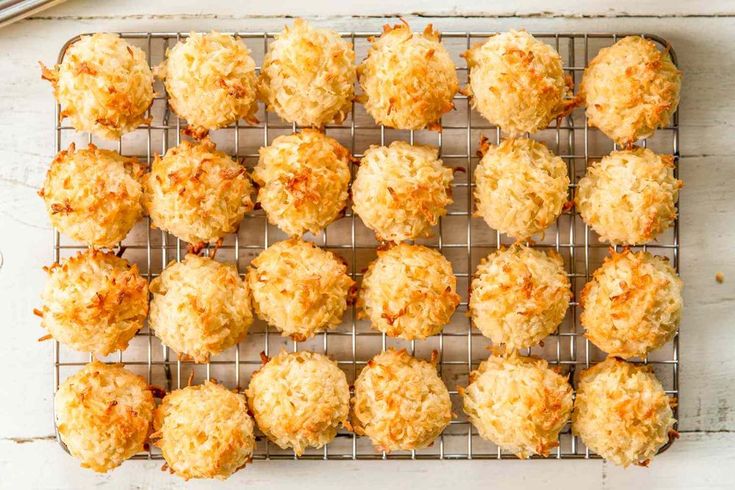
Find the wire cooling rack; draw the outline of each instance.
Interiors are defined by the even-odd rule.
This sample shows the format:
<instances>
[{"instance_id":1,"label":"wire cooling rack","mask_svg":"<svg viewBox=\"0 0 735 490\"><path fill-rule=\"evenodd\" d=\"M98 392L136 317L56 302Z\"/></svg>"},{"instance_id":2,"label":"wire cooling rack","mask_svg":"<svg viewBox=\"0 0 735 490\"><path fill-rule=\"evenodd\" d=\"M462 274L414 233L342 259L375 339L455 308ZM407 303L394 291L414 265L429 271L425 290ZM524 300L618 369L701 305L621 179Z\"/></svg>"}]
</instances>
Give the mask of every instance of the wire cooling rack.
<instances>
[{"instance_id":1,"label":"wire cooling rack","mask_svg":"<svg viewBox=\"0 0 735 490\"><path fill-rule=\"evenodd\" d=\"M180 361L145 326L126 349L102 360L125 363L128 368L146 377L150 383L172 390L185 385L191 375L195 384L213 377L229 387L245 388L253 371L259 367L261 350L270 356L284 349L321 351L334 359L345 372L350 383L372 356L388 347L402 347L425 359L435 350L439 351L439 371L450 392L455 418L432 447L418 451L376 452L366 438L343 431L324 448L308 450L300 459L500 459L516 457L481 439L463 414L456 386L466 386L469 372L488 356L488 343L466 316L469 280L480 259L510 241L473 216L473 174L481 135L497 143L501 132L471 110L467 97L456 95L456 109L442 118L442 132L402 131L377 126L358 103L344 124L326 126L326 131L359 157L370 144L387 144L396 139L439 146L444 164L457 169L452 187L454 203L438 225L435 237L418 242L438 249L452 262L462 303L442 334L415 342L392 339L371 329L367 321L358 319L353 305L338 328L301 343L282 338L278 333L257 320L243 342L200 366ZM163 87L156 81L156 97L150 111L152 121L114 143L96 140L61 123L57 105L54 144L57 152L72 142L83 145L89 142L133 156L149 164L154 156L179 143L185 124L170 111ZM566 211L534 246L555 249L563 256L575 298L609 250L572 210ZM545 143L567 162L570 179L570 200L587 164L615 149L611 141L588 124L580 107L558 124L532 135ZM525 353L543 357L576 380L575 374L606 356L583 337L577 299L572 300L566 317L556 333ZM320 234L305 237L345 258L352 277L359 283L365 268L376 255L375 237L348 208L347 213ZM171 260L180 260L185 253L187 244L150 226L149 219L138 224L121 245L125 255L150 281ZM257 148L299 128L264 112L261 105L257 125L236 124L210 134L220 149L242 159L250 169L257 161ZM261 209L245 217L237 233L227 236L217 254L217 259L236 263L242 275L252 258L276 241L286 238L278 229L268 224ZM537 38L552 45L561 55L566 69L577 89L585 66L600 48L610 45L626 34L576 33L534 33ZM640 362L652 365L668 393L678 397L678 337ZM145 50L152 66L161 62L167 49L187 35L182 33L123 33L122 37ZM455 61L461 85L467 82L467 68L461 53L493 32L444 32L441 38ZM81 368L91 358L54 344L54 393L61 381ZM678 112L671 126L658 130L653 137L639 143L659 152L673 153L678 175ZM679 220L671 229L648 246L638 247L669 258L679 270ZM550 458L596 458L566 426ZM235 33L246 42L259 66L274 33ZM255 459L297 459L292 451L281 450L258 432ZM53 255L56 262L85 248L54 232ZM372 32L342 33L354 45L358 61L365 57ZM664 39L650 35L643 35L669 51L675 64L677 58ZM135 457L139 459L161 459L156 447ZM74 41L74 37L62 48L58 61Z\"/></svg>"}]
</instances>

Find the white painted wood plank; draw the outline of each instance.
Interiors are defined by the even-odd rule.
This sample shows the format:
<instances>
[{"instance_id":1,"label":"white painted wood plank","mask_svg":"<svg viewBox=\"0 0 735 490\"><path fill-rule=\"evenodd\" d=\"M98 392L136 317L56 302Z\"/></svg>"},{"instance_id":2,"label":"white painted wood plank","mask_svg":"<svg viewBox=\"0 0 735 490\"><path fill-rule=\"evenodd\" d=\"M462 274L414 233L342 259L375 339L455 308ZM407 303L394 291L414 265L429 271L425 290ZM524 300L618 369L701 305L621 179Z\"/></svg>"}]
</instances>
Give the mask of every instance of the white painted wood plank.
<instances>
[{"instance_id":1,"label":"white painted wood plank","mask_svg":"<svg viewBox=\"0 0 735 490\"><path fill-rule=\"evenodd\" d=\"M0 344L0 371L7 374L2 397L13 402L0 404L0 437L46 436L53 433L52 406L52 394L51 343L39 344L36 340L44 333L36 320L32 318L32 309L38 306L40 290L46 278L40 267L51 261L51 230L43 225L33 226L21 223L10 217L9 212L17 212L17 209L9 209L5 203L0 203L0 249L4 257L4 264L0 272L0 315L3 320L3 331L7 339ZM33 190L21 187L21 192L8 193L0 182L0 195L4 201L11 196L18 197L35 208L37 199L32 199ZM41 216L44 212L41 208L37 214Z\"/></svg>"},{"instance_id":2,"label":"white painted wood plank","mask_svg":"<svg viewBox=\"0 0 735 490\"><path fill-rule=\"evenodd\" d=\"M706 157L683 159L681 166L681 176L686 185L681 195L681 273L685 283L683 316L680 336L681 382L680 413L681 427L687 430L735 430L735 389L731 386L735 375L735 330L733 326L735 306L735 240L732 184L735 180L735 163L732 158ZM726 282L720 285L715 279L716 272L724 273Z\"/></svg>"},{"instance_id":3,"label":"white painted wood plank","mask_svg":"<svg viewBox=\"0 0 735 490\"><path fill-rule=\"evenodd\" d=\"M50 90L39 78L36 60L52 62L62 42L78 32L102 30L279 30L285 21L268 17L285 13L318 17L316 23L342 30L377 30L384 21L380 17L396 7L388 2L331 2L320 0L296 8L283 3L252 2L246 5L220 0L205 3L183 0L175 4L152 1L96 2L69 2L44 14L45 18L23 21L0 32L0 249L6 257L0 275L0 316L5 327L0 356L4 398L13 402L0 404L0 488L82 488L96 484L112 488L180 488L182 482L158 471L159 462L132 462L108 476L98 476L82 470L51 441L42 439L19 445L8 438L47 437L52 431L50 346L34 342L43 333L32 313L44 280L40 267L50 261L50 232L41 203L35 194L53 152L50 136L52 127ZM518 5L501 2L421 2L409 0L400 4L401 11L433 16L448 11L489 18L408 18L417 27L431 21L444 30L497 30L524 27L532 31L645 31L659 34L673 42L686 76L682 104L682 177L688 183L682 195L682 274L686 284L686 305L681 341L681 425L685 430L735 431L735 363L731 354L735 349L735 253L735 211L732 206L735 158L731 142L735 86L735 17L705 18L699 14L734 14L733 2L643 1L620 0L612 7L600 2L533 1ZM735 438L732 433L687 433L648 470L620 470L598 462L513 462L333 463L303 462L257 463L223 486L292 487L294 481L323 483L326 488L392 486L420 479L427 487L457 485L508 488L568 487L573 488L729 488ZM695 16L691 18L633 18L629 16ZM714 273L725 272L725 284L716 284ZM367 18L341 18L343 13ZM575 18L577 13L600 18ZM518 13L524 18L503 18Z\"/></svg>"},{"instance_id":4,"label":"white painted wood plank","mask_svg":"<svg viewBox=\"0 0 735 490\"><path fill-rule=\"evenodd\" d=\"M684 435L667 452L654 459L649 468L633 467L622 469L606 463L603 469L603 481L602 488L612 490L649 489L674 489L731 490L735 484L732 468L735 463L735 433L693 433Z\"/></svg>"},{"instance_id":5,"label":"white painted wood plank","mask_svg":"<svg viewBox=\"0 0 735 490\"><path fill-rule=\"evenodd\" d=\"M597 489L624 490L632 488L661 489L732 489L732 466L735 462L735 434L710 433L706 434L684 434L670 450L656 458L649 468L621 468L599 461L414 461L410 462L380 461L337 462L301 461L257 461L224 482L192 481L186 482L159 470L161 461L129 461L109 474L101 475L82 469L50 439L18 443L11 440L0 440L0 489L31 488L77 489L94 487L108 489L153 488L159 489L244 488L293 489L296 483L304 488L318 487L322 490L393 488L422 488L427 490L452 488L535 489L542 488Z\"/></svg>"},{"instance_id":6,"label":"white painted wood plank","mask_svg":"<svg viewBox=\"0 0 735 490\"><path fill-rule=\"evenodd\" d=\"M46 17L69 16L73 17L168 16L207 16L222 19L256 16L379 16L388 15L459 16L485 16L514 17L523 16L553 18L558 17L577 17L682 16L731 15L735 10L732 1L720 0L705 2L694 2L686 0L675 0L664 2L657 0L620 0L616 2L602 2L595 0L571 2L563 0L527 0L523 2L501 2L490 0L463 1L459 0L406 0L399 3L384 0L376 1L359 0L347 2L339 0L313 0L309 2L235 2L224 0L202 2L195 0L180 0L176 2L149 2L142 0L119 2L100 2L93 0L69 1L64 5L51 9L39 15Z\"/></svg>"}]
</instances>

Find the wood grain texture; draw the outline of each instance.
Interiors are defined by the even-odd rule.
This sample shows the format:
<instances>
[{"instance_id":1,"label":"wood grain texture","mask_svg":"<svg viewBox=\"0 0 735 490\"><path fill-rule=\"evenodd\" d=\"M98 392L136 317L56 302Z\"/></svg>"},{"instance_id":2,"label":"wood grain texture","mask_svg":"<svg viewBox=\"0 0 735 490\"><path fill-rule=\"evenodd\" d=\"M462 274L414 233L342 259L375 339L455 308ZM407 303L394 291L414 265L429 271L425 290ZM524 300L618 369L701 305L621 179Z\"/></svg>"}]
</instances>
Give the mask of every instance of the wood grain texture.
<instances>
[{"instance_id":1,"label":"wood grain texture","mask_svg":"<svg viewBox=\"0 0 735 490\"><path fill-rule=\"evenodd\" d=\"M726 0L718 0L706 2L694 2L686 0L675 0L664 2L657 0L621 0L614 2L603 2L592 0L572 2L560 0L527 0L523 2L484 0L472 1L405 0L399 3L359 0L347 2L339 0L313 0L309 2L233 2L225 0L208 1L205 6L198 0L180 0L176 2L147 2L139 0L122 2L100 2L93 0L71 2L36 16L49 18L162 17L215 17L219 19L247 19L255 17L297 16L342 17L370 17L399 16L449 17L454 16L481 17L595 18L602 17L677 17L725 16L735 14L735 4Z\"/></svg>"},{"instance_id":2,"label":"wood grain texture","mask_svg":"<svg viewBox=\"0 0 735 490\"><path fill-rule=\"evenodd\" d=\"M342 485L347 477L351 486L386 485L396 478L417 478L444 488L461 476L468 486L490 482L498 488L569 485L573 488L629 488L634 485L655 488L724 488L733 479L726 473L735 458L735 355L735 212L734 208L735 152L731 143L735 108L735 7L732 2L646 1L620 0L610 7L599 8L603 2L530 1L518 6L515 2L451 2L407 0L399 5L411 23L420 26L431 21L443 30L500 30L524 27L531 31L602 31L653 32L672 41L685 77L681 108L681 175L687 184L681 196L682 276L685 282L685 311L681 332L681 428L685 435L648 470L622 471L599 462L472 463L466 462L390 463L390 469L370 463L258 463L221 487L269 484L271 489L318 476L328 487ZM5 335L0 345L0 370L4 375L3 393L9 402L0 406L0 488L81 488L97 484L111 488L145 487L178 488L180 482L158 471L159 462L130 463L108 476L98 476L82 470L48 438L52 434L50 345L35 342L43 333L33 315L44 279L41 267L49 262L51 232L41 201L35 194L52 156L52 103L49 86L40 80L37 60L52 64L62 43L74 34L91 31L279 30L285 22L278 15L307 15L316 23L340 30L375 30L385 21L381 16L397 14L391 2L250 2L243 4L220 0L205 3L187 0L174 3L161 1L99 2L73 1L0 31L0 250L5 258L0 274L0 310ZM723 271L726 281L720 285L713 277Z\"/></svg>"},{"instance_id":3,"label":"wood grain texture","mask_svg":"<svg viewBox=\"0 0 735 490\"><path fill-rule=\"evenodd\" d=\"M256 462L222 482L196 481L185 482L160 470L161 461L141 461L127 462L109 474L100 475L81 469L73 459L61 454L54 440L0 440L0 489L41 488L66 489L94 488L109 489L150 488L160 490L217 488L226 489L259 488L292 490L298 481L299 488L318 488L322 490L372 490L378 488L421 488L425 490L445 490L449 488L491 488L495 490L517 490L546 488L624 490L635 488L655 489L728 490L732 488L731 468L735 461L732 448L735 444L735 434L685 434L671 450L659 456L650 467L621 469L600 461L419 461L410 462L378 461L341 462L301 461L296 463L287 461Z\"/></svg>"}]
</instances>

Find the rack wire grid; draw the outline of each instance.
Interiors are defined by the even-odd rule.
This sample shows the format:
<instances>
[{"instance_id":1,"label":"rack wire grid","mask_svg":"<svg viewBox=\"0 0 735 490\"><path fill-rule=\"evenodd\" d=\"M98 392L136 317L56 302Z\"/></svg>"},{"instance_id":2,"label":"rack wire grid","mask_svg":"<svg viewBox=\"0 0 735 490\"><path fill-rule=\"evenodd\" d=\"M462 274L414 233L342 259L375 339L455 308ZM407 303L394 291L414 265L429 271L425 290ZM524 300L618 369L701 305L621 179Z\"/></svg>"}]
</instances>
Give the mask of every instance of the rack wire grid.
<instances>
[{"instance_id":1,"label":"rack wire grid","mask_svg":"<svg viewBox=\"0 0 735 490\"><path fill-rule=\"evenodd\" d=\"M167 390L180 388L192 374L194 384L213 377L230 388L244 389L252 372L260 366L260 351L270 355L284 349L306 349L328 354L345 372L350 383L372 356L389 347L404 348L425 359L435 350L439 352L438 370L450 391L455 418L431 447L415 451L377 452L367 439L343 430L324 448L308 450L300 459L502 459L515 457L480 437L463 414L456 386L466 386L469 372L488 356L489 341L473 328L467 314L469 280L480 259L511 241L473 215L473 170L479 159L476 154L482 134L498 143L501 132L472 111L467 97L456 95L456 109L442 117L442 132L396 130L376 125L361 105L356 104L345 123L326 126L325 131L346 146L358 159L370 144L386 144L396 139L439 146L443 163L457 170L452 187L454 202L438 225L435 237L417 242L438 249L452 262L462 300L457 311L442 333L417 343L390 338L371 329L367 322L356 317L355 305L348 308L341 326L300 343L286 339L258 320L244 341L200 366L178 360L176 354L162 345L146 325L126 349L102 360L121 363ZM89 142L133 156L150 165L155 152L162 153L180 141L185 123L170 111L162 84L156 81L156 96L150 111L152 122L114 142L99 141L60 122L57 105L54 142L57 152L72 142L83 145ZM575 298L609 251L573 209L564 212L553 226L532 246L555 249L563 256ZM587 123L583 108L578 108L558 123L533 135L556 152L568 165L571 198L587 165L615 148L611 141ZM569 376L574 387L577 372L606 357L583 337L577 299L572 300L563 324L540 345L522 353L543 357ZM375 237L348 208L346 214L318 235L305 237L345 258L352 278L359 283L363 272L376 253ZM242 159L250 169L257 161L259 145L268 145L276 136L298 130L296 126L277 119L260 107L259 125L238 124L210 133L220 149ZM187 246L171 235L152 229L147 218L120 244L128 260L137 264L150 281L170 260L180 260ZM236 233L225 238L216 258L235 263L242 275L252 257L285 235L267 221L261 209L246 216ZM627 34L579 33L535 33L537 38L552 45L561 55L566 69L577 89L586 64L601 49ZM652 365L668 394L678 396L678 334L670 343L638 362ZM181 33L121 33L123 38L145 50L152 67L163 60L167 48L188 35ZM467 66L459 54L495 32L444 32L441 39L456 63L460 84L467 82ZM60 382L83 366L91 358L54 343L54 393ZM658 130L653 137L639 143L656 151L673 154L678 175L678 112L671 126ZM568 423L551 458L596 458L571 431ZM655 242L641 248L668 257L679 271L679 222ZM259 66L275 33L234 33L245 41ZM254 459L297 459L292 451L280 449L258 432ZM86 247L54 233L53 256L56 262ZM365 56L373 32L341 33L354 44L357 60ZM657 36L642 34L670 52L675 64L677 58L667 42ZM135 457L139 459L161 459L160 451L153 447ZM71 38L60 52L59 63L68 47L80 37Z\"/></svg>"}]
</instances>

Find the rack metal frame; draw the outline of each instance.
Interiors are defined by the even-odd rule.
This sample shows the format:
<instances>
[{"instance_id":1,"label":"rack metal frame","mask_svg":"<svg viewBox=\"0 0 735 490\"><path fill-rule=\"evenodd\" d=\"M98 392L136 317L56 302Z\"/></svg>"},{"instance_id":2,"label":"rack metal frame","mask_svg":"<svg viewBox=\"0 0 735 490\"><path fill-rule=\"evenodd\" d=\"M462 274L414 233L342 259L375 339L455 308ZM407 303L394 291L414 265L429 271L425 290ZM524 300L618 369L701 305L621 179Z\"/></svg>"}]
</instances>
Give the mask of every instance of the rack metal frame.
<instances>
[{"instance_id":1,"label":"rack metal frame","mask_svg":"<svg viewBox=\"0 0 735 490\"><path fill-rule=\"evenodd\" d=\"M310 450L299 459L503 459L516 457L482 440L461 412L456 387L479 363L478 350L490 343L466 319L467 291L461 291L462 299L458 312L460 326L436 336L433 344L439 352L438 368L447 383L457 416L432 447L421 451L376 452L365 439L343 430L333 442L318 450ZM510 242L498 232L481 233L482 221L473 216L473 171L476 161L477 136L481 133L501 141L500 130L477 117L466 97L457 94L455 104L463 116L461 121L442 121L442 132L411 131L398 134L410 142L432 138L445 162L452 160L465 176L452 184L455 197L461 197L461 207L453 207L438 226L436 239L426 244L465 260L456 276L467 285L479 257ZM149 382L162 381L168 389L180 388L190 370L202 370L201 379L208 379L217 371L228 370L228 384L243 389L250 371L261 364L257 355L247 352L245 346L263 339L261 350L270 355L279 333L264 325L247 336L228 356L215 356L208 364L195 366L179 360L145 327L136 335L136 346L108 357L107 362L122 362L147 377ZM609 247L599 242L573 209L562 214L553 230L535 246L552 248L563 254L576 298L592 272L594 262ZM587 164L616 147L590 126L580 108L545 131L549 146L569 164L570 198ZM353 305L344 324L332 331L322 333L308 345L288 341L285 345L294 350L307 347L331 355L352 381L366 361L357 354L362 344L375 339L372 355L396 342L380 333L360 328ZM528 349L526 353L545 357L551 364L570 374L571 383L575 384L575 373L595 362L595 349L584 337L578 314L578 302L571 300L566 323L538 349ZM117 142L116 150L150 164L155 153L154 140L160 138L160 154L179 142L185 125L169 108L164 90L159 88L151 110L152 122L135 131L144 136L130 143L127 135ZM594 55L592 44L610 45L627 34L601 33L533 33L562 53L565 70L577 86L587 63ZM127 239L119 246L139 255L137 262L150 281L171 259L180 260L186 248L178 239L152 228L147 217L139 240ZM358 254L374 251L378 243L363 244L358 237L360 221L349 209L341 220L348 225L334 232L331 225L312 241L347 258L352 278L359 282ZM299 128L261 110L263 121L252 127L241 123L213 132L219 136L228 135L234 146L233 155L251 167L257 160L257 151L241 151L243 135L261 132L258 140L267 146L276 131L295 131ZM354 102L352 113L344 123L326 126L326 133L341 133L341 139L357 158L361 156L355 141L365 137L375 144L384 144L392 138L390 129L358 119ZM259 244L244 240L240 231L220 248L238 265L241 275L248 257L269 246L278 237L274 227L268 225L261 210L244 219L263 221ZM669 394L678 398L679 335L655 357L639 360L654 367ZM154 57L162 58L166 49L188 35L183 33L139 32L120 34L146 51L150 65ZM88 361L53 341L54 394L65 377L82 367ZM560 445L549 458L596 458L566 426L560 437ZM668 256L679 270L679 219L666 238L639 248ZM679 116L677 111L670 126L660 129L654 137L664 139L663 149L674 155L676 175L679 167ZM443 32L442 39L462 51L496 33L492 32ZM258 65L275 33L233 33L249 44ZM281 450L259 433L255 459L297 459L293 452ZM62 121L56 104L54 145L57 152L70 140L81 136ZM54 262L85 248L54 232L52 250ZM376 32L346 32L341 35L363 51ZM668 50L675 64L676 55L664 38L640 33ZM135 459L161 459L160 453L153 446ZM467 221L460 233L445 224L448 219ZM426 341L398 343L414 353ZM463 151L444 151L449 139L465 147ZM458 59L457 69L460 80L466 80L467 66ZM60 63L68 47L81 37L77 35L64 45L58 57ZM56 430L58 442L66 449ZM91 144L94 138L84 135ZM335 242L338 233L344 238Z\"/></svg>"}]
</instances>

